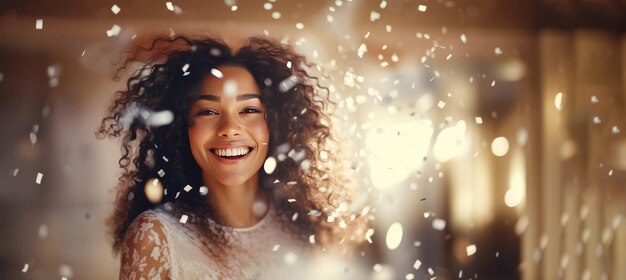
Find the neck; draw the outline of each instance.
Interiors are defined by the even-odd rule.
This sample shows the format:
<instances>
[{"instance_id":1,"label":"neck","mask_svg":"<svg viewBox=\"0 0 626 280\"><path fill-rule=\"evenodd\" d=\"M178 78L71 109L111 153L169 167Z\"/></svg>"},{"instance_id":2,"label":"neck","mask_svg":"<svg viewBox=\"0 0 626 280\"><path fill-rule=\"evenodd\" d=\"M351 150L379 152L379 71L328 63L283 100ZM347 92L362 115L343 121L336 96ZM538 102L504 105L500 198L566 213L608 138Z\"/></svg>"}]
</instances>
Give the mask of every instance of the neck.
<instances>
[{"instance_id":1,"label":"neck","mask_svg":"<svg viewBox=\"0 0 626 280\"><path fill-rule=\"evenodd\" d=\"M212 195L209 198L209 203L221 213L226 220L226 225L234 228L249 227L255 225L263 217L265 213L254 213L253 208L254 202L262 202L269 206L269 197L266 192L259 190L258 181L258 175L254 176L242 184L238 185L225 185L203 174L203 180L205 184L209 189Z\"/></svg>"}]
</instances>

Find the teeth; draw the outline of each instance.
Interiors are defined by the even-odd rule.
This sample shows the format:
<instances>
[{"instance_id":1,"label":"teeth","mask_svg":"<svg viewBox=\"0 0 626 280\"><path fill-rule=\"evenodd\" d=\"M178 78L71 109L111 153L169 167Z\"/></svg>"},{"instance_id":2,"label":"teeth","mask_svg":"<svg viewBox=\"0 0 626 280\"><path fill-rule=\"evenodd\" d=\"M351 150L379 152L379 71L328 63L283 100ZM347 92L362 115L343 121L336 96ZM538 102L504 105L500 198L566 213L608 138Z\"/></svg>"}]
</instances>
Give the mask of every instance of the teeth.
<instances>
[{"instance_id":1,"label":"teeth","mask_svg":"<svg viewBox=\"0 0 626 280\"><path fill-rule=\"evenodd\" d=\"M215 149L215 153L219 156L239 156L247 154L249 152L249 148L247 147L243 148L239 148L219 149Z\"/></svg>"}]
</instances>

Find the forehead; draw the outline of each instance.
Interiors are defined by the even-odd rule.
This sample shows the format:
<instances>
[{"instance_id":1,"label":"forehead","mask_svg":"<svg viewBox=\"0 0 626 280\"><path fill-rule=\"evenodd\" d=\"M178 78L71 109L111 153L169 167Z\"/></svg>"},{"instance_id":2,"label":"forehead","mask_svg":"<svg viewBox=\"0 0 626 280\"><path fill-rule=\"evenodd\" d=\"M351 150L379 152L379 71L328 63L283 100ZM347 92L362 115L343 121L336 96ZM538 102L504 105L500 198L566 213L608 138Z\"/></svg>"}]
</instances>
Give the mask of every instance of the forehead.
<instances>
[{"instance_id":1,"label":"forehead","mask_svg":"<svg viewBox=\"0 0 626 280\"><path fill-rule=\"evenodd\" d=\"M232 95L236 95L242 93L259 93L259 89L252 74L245 68L238 66L221 66L216 69L222 74L223 78L217 78L214 74L208 73L203 80L201 87L200 94L208 94L220 96L229 95L228 93L232 91Z\"/></svg>"}]
</instances>

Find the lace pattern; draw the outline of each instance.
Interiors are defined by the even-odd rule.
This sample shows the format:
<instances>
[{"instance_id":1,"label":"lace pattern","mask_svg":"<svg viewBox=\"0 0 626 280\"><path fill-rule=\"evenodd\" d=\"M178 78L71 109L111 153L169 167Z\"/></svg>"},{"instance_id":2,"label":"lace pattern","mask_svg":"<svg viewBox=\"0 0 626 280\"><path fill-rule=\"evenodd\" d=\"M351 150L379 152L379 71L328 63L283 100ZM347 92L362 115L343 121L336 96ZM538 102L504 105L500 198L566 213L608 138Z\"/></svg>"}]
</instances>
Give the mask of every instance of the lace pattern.
<instances>
[{"instance_id":1,"label":"lace pattern","mask_svg":"<svg viewBox=\"0 0 626 280\"><path fill-rule=\"evenodd\" d=\"M152 211L146 211L136 218L130 226L126 235L121 252L121 262L120 279L138 280L143 279L170 279L170 257L169 248L164 228L157 215Z\"/></svg>"}]
</instances>

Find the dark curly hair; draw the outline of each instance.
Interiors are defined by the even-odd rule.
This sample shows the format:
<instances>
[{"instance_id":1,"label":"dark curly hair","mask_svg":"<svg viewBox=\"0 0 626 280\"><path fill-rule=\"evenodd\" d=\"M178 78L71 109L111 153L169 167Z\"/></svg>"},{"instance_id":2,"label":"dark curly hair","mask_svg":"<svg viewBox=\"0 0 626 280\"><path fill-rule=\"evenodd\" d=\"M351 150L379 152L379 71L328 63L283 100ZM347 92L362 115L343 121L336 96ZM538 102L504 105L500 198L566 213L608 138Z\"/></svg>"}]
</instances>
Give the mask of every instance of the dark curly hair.
<instances>
[{"instance_id":1,"label":"dark curly hair","mask_svg":"<svg viewBox=\"0 0 626 280\"><path fill-rule=\"evenodd\" d=\"M135 48L116 73L116 77L131 65L138 62L142 65L126 82L127 89L118 92L97 132L99 138L122 138L122 155L118 164L124 170L117 187L115 210L107 222L112 231L114 252L118 253L129 225L141 212L156 207L146 197L144 187L151 178L159 178L167 191L161 202L176 214L191 214L191 220L184 226L193 226L206 237L204 242L216 256L221 252L216 244L226 244L227 228L212 226L206 217L224 223L206 197L196 192L181 191L188 184L196 189L202 185L201 171L191 153L187 131L188 125L188 114L194 100L194 93L212 69L226 64L244 67L251 73L261 91L261 101L266 108L266 118L270 134L268 155L281 159L274 172L269 175L259 170L260 189L272 190L272 200L285 228L289 229L300 240L307 240L309 235L315 234L318 248L322 248L330 242L346 244L363 239L364 217L348 205L352 199L345 180L337 174L342 165L335 158L338 143L332 136L328 112L335 104L330 99L330 91L320 84L320 80L309 74L315 66L293 51L291 47L263 37L250 37L236 53L223 41L211 38L193 39L183 36L154 39L148 46ZM175 116L169 125L151 126L143 112L158 112L168 110ZM288 203L287 198L296 199L296 203ZM183 68L191 70L183 76ZM161 178L158 174L161 170L166 173Z\"/></svg>"}]
</instances>

